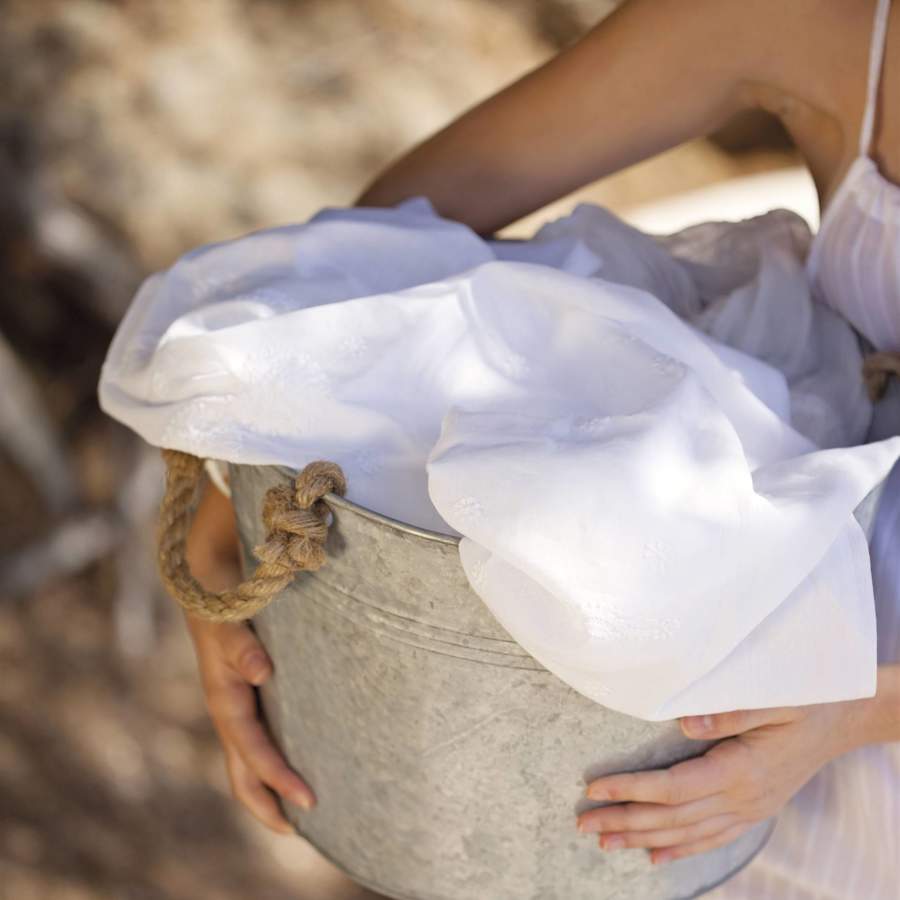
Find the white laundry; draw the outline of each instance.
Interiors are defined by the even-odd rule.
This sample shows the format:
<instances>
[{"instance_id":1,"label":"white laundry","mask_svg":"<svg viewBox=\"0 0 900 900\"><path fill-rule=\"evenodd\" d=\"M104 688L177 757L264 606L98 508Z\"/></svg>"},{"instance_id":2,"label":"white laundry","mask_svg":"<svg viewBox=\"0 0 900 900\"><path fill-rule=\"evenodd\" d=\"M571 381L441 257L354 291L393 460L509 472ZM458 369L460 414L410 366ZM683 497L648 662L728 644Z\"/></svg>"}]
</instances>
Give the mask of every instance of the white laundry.
<instances>
[{"instance_id":1,"label":"white laundry","mask_svg":"<svg viewBox=\"0 0 900 900\"><path fill-rule=\"evenodd\" d=\"M606 211L584 205L523 243L485 241L415 200L394 209L327 211L306 225L275 229L195 251L143 285L110 349L99 388L102 406L153 444L238 463L302 465L316 458L333 459L346 471L351 500L412 524L461 535L460 556L471 585L516 640L559 677L603 704L647 719L870 696L875 684L875 623L867 543L852 512L900 458L900 437L860 446L873 413L860 379L861 355L853 331L830 310L811 300L802 269L807 233L801 219L783 210L739 224L714 223L659 239L637 232Z\"/></svg>"}]
</instances>

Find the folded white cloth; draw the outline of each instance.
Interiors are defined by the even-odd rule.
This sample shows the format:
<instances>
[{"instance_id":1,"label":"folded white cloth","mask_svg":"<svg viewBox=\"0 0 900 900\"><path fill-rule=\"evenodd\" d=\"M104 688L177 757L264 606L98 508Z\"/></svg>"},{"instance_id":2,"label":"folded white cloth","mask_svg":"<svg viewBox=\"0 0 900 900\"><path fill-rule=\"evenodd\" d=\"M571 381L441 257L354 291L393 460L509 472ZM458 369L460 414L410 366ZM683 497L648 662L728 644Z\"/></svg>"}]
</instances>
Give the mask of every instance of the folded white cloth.
<instances>
[{"instance_id":1,"label":"folded white cloth","mask_svg":"<svg viewBox=\"0 0 900 900\"><path fill-rule=\"evenodd\" d=\"M154 444L233 462L302 465L315 458L330 458L345 468L351 500L416 525L462 535L460 557L472 586L515 639L572 687L610 707L648 718L870 696L875 684L875 625L866 539L851 513L900 458L900 437L862 445L872 413L860 379L860 350L851 328L810 297L801 266L808 236L801 219L783 210L738 224L714 223L660 239L644 235L599 208L584 206L523 242L484 241L463 226L439 219L424 200L391 209L327 211L303 226L274 229L195 251L143 284L110 349L99 388L102 407Z\"/></svg>"}]
</instances>

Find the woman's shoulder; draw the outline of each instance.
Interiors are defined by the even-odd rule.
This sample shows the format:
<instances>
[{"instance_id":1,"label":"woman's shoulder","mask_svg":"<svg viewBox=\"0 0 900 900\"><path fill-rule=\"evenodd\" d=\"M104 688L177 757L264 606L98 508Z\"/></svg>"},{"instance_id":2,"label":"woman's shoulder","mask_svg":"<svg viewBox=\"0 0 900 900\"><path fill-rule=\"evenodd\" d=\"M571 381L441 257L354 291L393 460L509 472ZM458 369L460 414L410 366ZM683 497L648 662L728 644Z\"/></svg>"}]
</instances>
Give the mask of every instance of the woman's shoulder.
<instances>
[{"instance_id":1,"label":"woman's shoulder","mask_svg":"<svg viewBox=\"0 0 900 900\"><path fill-rule=\"evenodd\" d=\"M741 72L748 82L793 83L800 77L823 73L810 70L810 64L835 65L848 55L852 64L856 62L849 46L866 45L876 0L700 0L624 0L615 11L597 26L596 32L616 35L621 45L639 38L658 55L665 45L678 44L681 52L695 55L699 62L721 67L723 73Z\"/></svg>"},{"instance_id":2,"label":"woman's shoulder","mask_svg":"<svg viewBox=\"0 0 900 900\"><path fill-rule=\"evenodd\" d=\"M738 57L746 64L746 78L779 88L827 108L835 92L835 85L848 78L855 84L866 70L869 43L876 0L727 0L715 5L720 16L728 23L735 43L743 45ZM705 0L700 1L706 8L714 6Z\"/></svg>"},{"instance_id":3,"label":"woman's shoulder","mask_svg":"<svg viewBox=\"0 0 900 900\"><path fill-rule=\"evenodd\" d=\"M745 0L729 0L721 5L721 14L729 18L740 40L747 42L739 58L743 71L741 76L744 105L766 110L781 120L812 169L830 172L846 154L850 136L863 114L869 51L876 0Z\"/></svg>"}]
</instances>

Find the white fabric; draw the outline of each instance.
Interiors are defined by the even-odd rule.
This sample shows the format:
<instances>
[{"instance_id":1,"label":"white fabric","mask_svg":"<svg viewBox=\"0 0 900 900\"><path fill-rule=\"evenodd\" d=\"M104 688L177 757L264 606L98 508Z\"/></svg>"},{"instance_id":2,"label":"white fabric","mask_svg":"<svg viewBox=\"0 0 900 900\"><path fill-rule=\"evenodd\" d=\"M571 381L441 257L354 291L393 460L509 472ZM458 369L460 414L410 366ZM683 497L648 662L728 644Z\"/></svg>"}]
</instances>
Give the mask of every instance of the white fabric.
<instances>
[{"instance_id":1,"label":"white fabric","mask_svg":"<svg viewBox=\"0 0 900 900\"><path fill-rule=\"evenodd\" d=\"M859 151L828 203L807 261L807 275L817 296L849 321L879 349L900 351L900 255L897 250L900 227L900 187L884 178L870 152L891 0L877 0L870 51L866 106L859 138Z\"/></svg>"},{"instance_id":2,"label":"white fabric","mask_svg":"<svg viewBox=\"0 0 900 900\"><path fill-rule=\"evenodd\" d=\"M713 900L896 900L900 895L900 742L869 745L835 759L818 772L782 810L769 843L747 868L708 895ZM870 546L877 615L878 657L879 663L900 663L900 509L900 466L895 464L880 500ZM887 399L879 403L880 422L873 423L873 434L900 434L900 384L892 382ZM833 664L833 659L824 659L823 667Z\"/></svg>"},{"instance_id":3,"label":"white fabric","mask_svg":"<svg viewBox=\"0 0 900 900\"><path fill-rule=\"evenodd\" d=\"M900 741L867 746L830 762L797 794L782 812L770 843L744 871L709 895L716 900L894 900L900 899ZM900 349L900 188L882 176L870 154L891 0L878 0L872 29L866 106L859 138L859 154L828 205L807 259L807 272L815 294L852 322L879 349ZM871 542L871 557L877 617L878 662L900 663L900 465L896 465L881 496ZM900 433L900 383L891 382L887 398L879 403L868 435L871 440Z\"/></svg>"},{"instance_id":4,"label":"white fabric","mask_svg":"<svg viewBox=\"0 0 900 900\"><path fill-rule=\"evenodd\" d=\"M110 350L99 389L103 407L155 444L236 462L302 465L314 458L333 458L349 475L350 499L416 525L461 533L461 561L474 588L517 640L573 687L611 707L646 718L869 696L875 687L875 630L867 542L851 511L885 476L900 453L900 438L842 449L863 439L871 411L860 385L860 354L848 327L810 298L801 264L808 234L799 218L783 211L737 226L722 225L655 241L600 209L584 206L522 243L485 242L462 226L438 219L423 200L392 210L328 211L307 225L276 229L193 252L143 285ZM788 425L793 402L805 437ZM773 366L743 354L742 344Z\"/></svg>"}]
</instances>

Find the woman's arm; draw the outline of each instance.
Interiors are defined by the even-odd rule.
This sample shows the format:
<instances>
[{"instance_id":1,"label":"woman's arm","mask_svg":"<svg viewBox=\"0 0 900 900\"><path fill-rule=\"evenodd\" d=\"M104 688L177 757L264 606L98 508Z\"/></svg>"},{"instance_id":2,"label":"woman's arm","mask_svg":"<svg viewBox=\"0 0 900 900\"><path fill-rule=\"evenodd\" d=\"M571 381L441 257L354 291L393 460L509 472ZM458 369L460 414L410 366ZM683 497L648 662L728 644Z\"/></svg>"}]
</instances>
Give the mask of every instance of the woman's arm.
<instances>
[{"instance_id":1,"label":"woman's arm","mask_svg":"<svg viewBox=\"0 0 900 900\"><path fill-rule=\"evenodd\" d=\"M579 187L685 141L712 132L737 112L754 105L751 86L761 63L758 49L765 33L758 3L736 0L629 0L570 48L462 116L391 165L359 197L357 205L391 205L415 195L427 196L441 215L464 222L480 233L491 233Z\"/></svg>"},{"instance_id":2,"label":"woman's arm","mask_svg":"<svg viewBox=\"0 0 900 900\"><path fill-rule=\"evenodd\" d=\"M900 742L900 664L880 666L878 672L878 684L876 696L868 699L857 701L860 711L860 745L884 742Z\"/></svg>"}]
</instances>

